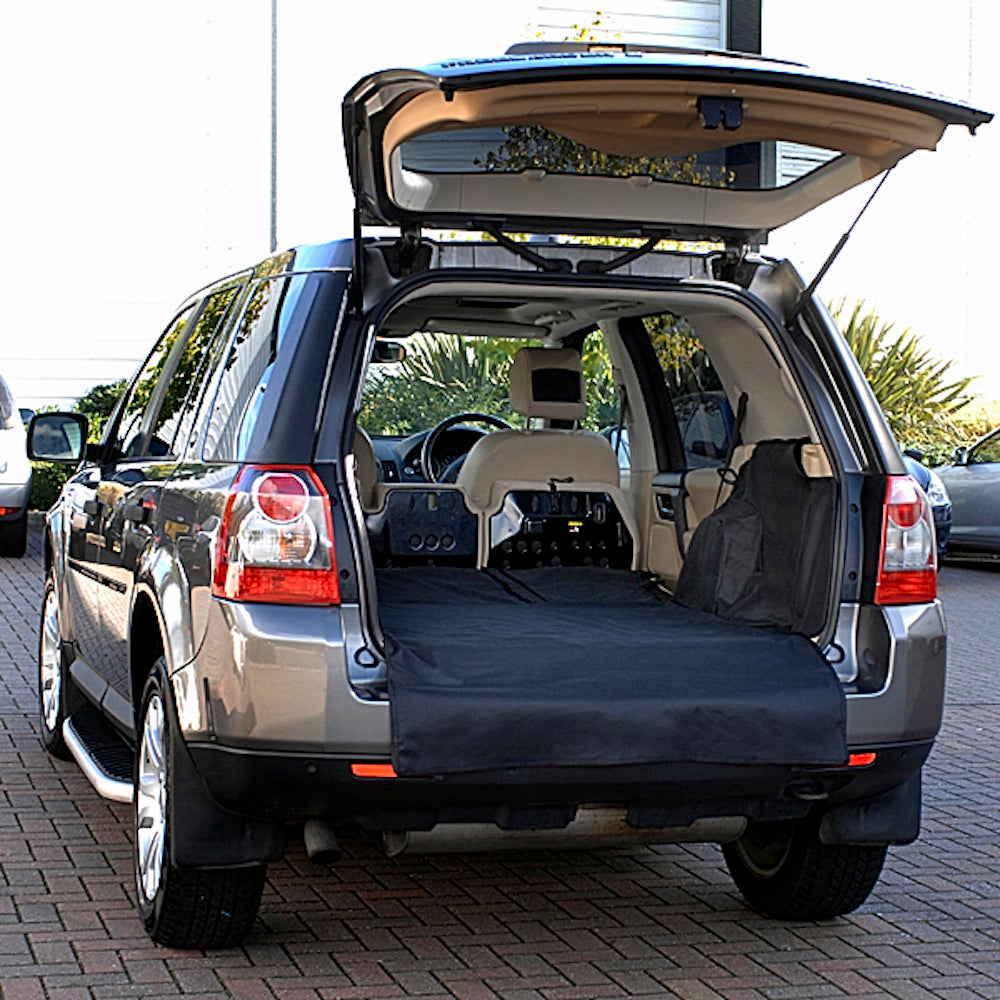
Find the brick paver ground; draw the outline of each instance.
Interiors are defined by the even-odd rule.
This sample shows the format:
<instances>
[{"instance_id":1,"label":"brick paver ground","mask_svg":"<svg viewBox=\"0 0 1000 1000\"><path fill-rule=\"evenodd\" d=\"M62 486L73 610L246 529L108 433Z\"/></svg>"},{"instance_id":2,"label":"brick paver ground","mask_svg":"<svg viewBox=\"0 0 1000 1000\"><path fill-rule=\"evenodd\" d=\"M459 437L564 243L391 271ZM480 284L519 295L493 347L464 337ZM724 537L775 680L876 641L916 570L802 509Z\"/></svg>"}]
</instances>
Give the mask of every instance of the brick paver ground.
<instances>
[{"instance_id":1,"label":"brick paver ground","mask_svg":"<svg viewBox=\"0 0 1000 1000\"><path fill-rule=\"evenodd\" d=\"M1000 670L1000 571L946 566L940 581L951 628L949 698L945 727L926 773L923 835L916 844L892 850L883 877L865 907L845 918L817 923L779 923L756 916L739 901L714 846L639 847L575 853L385 858L362 833L344 838L345 858L330 869L311 864L298 844L284 863L272 866L256 930L243 948L208 953L171 951L149 943L132 906L128 808L99 799L74 764L52 761L37 740L34 670L37 614L42 586L37 536L26 559L0 561L0 995L6 1000L110 1000L114 998L233 997L266 1000L409 997L511 1000L673 996L687 1000L802 1000L836 997L890 997L905 1000L1000 998Z\"/></svg>"}]
</instances>

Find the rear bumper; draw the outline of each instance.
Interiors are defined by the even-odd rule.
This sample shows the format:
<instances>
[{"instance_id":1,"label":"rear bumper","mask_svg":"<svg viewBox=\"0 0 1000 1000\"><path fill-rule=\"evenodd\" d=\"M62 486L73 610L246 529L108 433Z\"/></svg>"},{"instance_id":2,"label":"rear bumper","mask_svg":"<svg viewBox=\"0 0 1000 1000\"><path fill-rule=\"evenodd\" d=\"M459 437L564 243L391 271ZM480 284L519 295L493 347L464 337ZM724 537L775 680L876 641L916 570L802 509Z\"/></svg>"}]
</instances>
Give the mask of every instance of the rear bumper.
<instances>
[{"instance_id":1,"label":"rear bumper","mask_svg":"<svg viewBox=\"0 0 1000 1000\"><path fill-rule=\"evenodd\" d=\"M637 765L515 768L427 777L362 778L352 773L352 763L390 763L392 744L389 702L360 697L348 680L362 640L355 608L282 608L213 602L206 640L196 659L173 675L181 734L206 801L267 831L312 818L335 822L353 819L374 830L409 833L479 823L513 831L565 829L586 806L615 807L628 827L639 830L704 830L709 841L714 830L734 827L703 822L737 816L750 821L792 820L809 815L837 816L827 824L836 842L866 842L871 833L869 814L878 814L877 835L885 844L913 840L919 823L919 773L940 724L945 670L944 620L939 604L872 610L881 639L872 645L888 655L887 681L881 691L847 697L847 738L852 751L876 751L875 763L862 767L684 763ZM226 864L234 844L220 843L208 852L190 855L191 864ZM859 654L873 629L857 628ZM253 861L249 844L238 861Z\"/></svg>"},{"instance_id":2,"label":"rear bumper","mask_svg":"<svg viewBox=\"0 0 1000 1000\"><path fill-rule=\"evenodd\" d=\"M300 607L210 601L207 632L197 658L172 675L183 737L190 743L211 743L254 751L290 752L348 759L388 758L393 750L389 701L361 696L351 681L369 669L374 676L385 670L365 649L358 606ZM870 657L880 662L884 681L876 691L854 693L846 688L846 738L849 747L877 747L934 739L941 723L945 683L946 627L940 601L927 604L879 608L868 606L866 616L845 616L847 624L837 640L857 663ZM360 666L366 653L372 666Z\"/></svg>"},{"instance_id":3,"label":"rear bumper","mask_svg":"<svg viewBox=\"0 0 1000 1000\"><path fill-rule=\"evenodd\" d=\"M914 743L877 748L875 763L861 767L811 768L684 764L602 767L514 769L422 778L367 778L354 776L350 766L360 759L341 756L240 750L212 744L189 744L190 757L215 800L228 810L265 819L299 821L314 817L337 821L353 819L376 830L428 830L441 823L494 823L502 829L564 828L574 817L579 806L599 804L625 808L629 825L636 828L681 828L703 818L737 816L760 821L800 818L814 808L873 800L917 775L931 748L931 740Z\"/></svg>"},{"instance_id":4,"label":"rear bumper","mask_svg":"<svg viewBox=\"0 0 1000 1000\"><path fill-rule=\"evenodd\" d=\"M31 478L29 473L27 481L0 483L0 508L15 508L14 512L6 515L0 514L0 521L15 520L25 515L29 501L31 486Z\"/></svg>"}]
</instances>

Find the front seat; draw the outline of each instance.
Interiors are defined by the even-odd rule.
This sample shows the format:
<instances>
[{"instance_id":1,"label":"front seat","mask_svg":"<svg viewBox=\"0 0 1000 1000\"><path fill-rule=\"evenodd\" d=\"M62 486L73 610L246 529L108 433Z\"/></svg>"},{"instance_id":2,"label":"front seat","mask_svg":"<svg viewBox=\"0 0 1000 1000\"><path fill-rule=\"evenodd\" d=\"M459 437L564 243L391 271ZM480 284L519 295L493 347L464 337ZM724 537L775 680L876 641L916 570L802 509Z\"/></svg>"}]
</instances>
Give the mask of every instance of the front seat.
<instances>
[{"instance_id":1,"label":"front seat","mask_svg":"<svg viewBox=\"0 0 1000 1000\"><path fill-rule=\"evenodd\" d=\"M457 484L463 488L471 506L480 511L487 511L500 501L494 494L494 485L499 482L551 484L555 481L619 486L619 470L617 458L608 440L597 434L578 429L528 428L495 432L479 439L469 452L458 474ZM580 355L574 349L552 349L525 347L515 355L510 376L510 404L514 411L530 418L580 422L585 414L585 383Z\"/></svg>"}]
</instances>

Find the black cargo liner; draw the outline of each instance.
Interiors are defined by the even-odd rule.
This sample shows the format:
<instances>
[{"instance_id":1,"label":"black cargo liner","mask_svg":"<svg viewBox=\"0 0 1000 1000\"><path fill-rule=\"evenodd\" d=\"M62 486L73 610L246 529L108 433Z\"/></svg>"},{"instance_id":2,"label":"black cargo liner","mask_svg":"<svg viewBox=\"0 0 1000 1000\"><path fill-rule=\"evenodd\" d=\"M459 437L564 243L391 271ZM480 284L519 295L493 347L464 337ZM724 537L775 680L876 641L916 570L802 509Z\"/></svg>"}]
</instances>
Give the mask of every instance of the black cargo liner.
<instances>
[{"instance_id":1,"label":"black cargo liner","mask_svg":"<svg viewBox=\"0 0 1000 1000\"><path fill-rule=\"evenodd\" d=\"M378 570L379 605L387 640L394 765L400 775L446 774L512 767L680 763L833 765L847 762L844 695L835 674L814 644L806 637L734 623L671 603L638 573L610 569L561 567L512 571L443 567L414 567Z\"/></svg>"}]
</instances>

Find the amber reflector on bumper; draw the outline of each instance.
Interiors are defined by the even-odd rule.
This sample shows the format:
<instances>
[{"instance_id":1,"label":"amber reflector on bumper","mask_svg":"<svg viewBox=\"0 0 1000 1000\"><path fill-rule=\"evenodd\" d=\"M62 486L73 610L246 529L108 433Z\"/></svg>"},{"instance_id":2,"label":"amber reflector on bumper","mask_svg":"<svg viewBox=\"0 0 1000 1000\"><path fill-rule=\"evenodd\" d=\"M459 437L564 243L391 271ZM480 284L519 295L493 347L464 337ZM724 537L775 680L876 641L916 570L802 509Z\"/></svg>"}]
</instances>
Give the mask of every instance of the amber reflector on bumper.
<instances>
[{"instance_id":1,"label":"amber reflector on bumper","mask_svg":"<svg viewBox=\"0 0 1000 1000\"><path fill-rule=\"evenodd\" d=\"M351 766L351 772L355 777L368 778L394 778L398 776L391 764L377 764L353 763Z\"/></svg>"}]
</instances>

